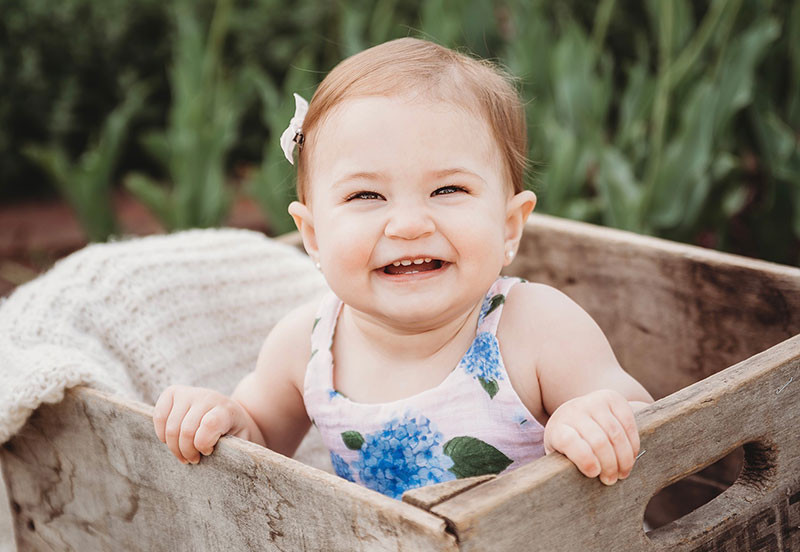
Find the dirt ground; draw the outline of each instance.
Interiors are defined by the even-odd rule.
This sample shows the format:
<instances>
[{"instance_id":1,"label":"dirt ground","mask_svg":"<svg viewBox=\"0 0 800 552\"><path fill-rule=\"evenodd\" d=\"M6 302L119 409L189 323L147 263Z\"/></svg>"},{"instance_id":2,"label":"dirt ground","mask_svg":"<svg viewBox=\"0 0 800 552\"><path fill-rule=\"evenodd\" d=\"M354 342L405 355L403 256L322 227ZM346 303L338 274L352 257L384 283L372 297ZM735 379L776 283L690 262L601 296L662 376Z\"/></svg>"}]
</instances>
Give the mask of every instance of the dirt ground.
<instances>
[{"instance_id":1,"label":"dirt ground","mask_svg":"<svg viewBox=\"0 0 800 552\"><path fill-rule=\"evenodd\" d=\"M70 207L61 201L30 201L9 205L0 205L0 297L10 294L15 287L31 279L50 267L58 259L86 245L85 235ZM163 228L143 205L124 192L119 192L114 197L114 207L123 236L140 236L165 232ZM263 231L267 230L267 224L255 202L240 194L235 201L226 226Z\"/></svg>"}]
</instances>

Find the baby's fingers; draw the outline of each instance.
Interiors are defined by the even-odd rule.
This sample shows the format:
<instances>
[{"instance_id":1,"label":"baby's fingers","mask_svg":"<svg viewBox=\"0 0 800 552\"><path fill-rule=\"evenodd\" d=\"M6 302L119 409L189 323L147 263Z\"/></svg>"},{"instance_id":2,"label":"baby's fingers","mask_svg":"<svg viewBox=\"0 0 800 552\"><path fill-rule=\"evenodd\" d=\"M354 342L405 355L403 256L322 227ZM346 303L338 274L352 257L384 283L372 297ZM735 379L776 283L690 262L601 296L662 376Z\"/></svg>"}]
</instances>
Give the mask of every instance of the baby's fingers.
<instances>
[{"instance_id":1,"label":"baby's fingers","mask_svg":"<svg viewBox=\"0 0 800 552\"><path fill-rule=\"evenodd\" d=\"M233 426L233 419L229 410L218 405L205 413L195 434L194 439L194 448L204 455L210 455L213 451L214 447L222 435L226 434Z\"/></svg>"},{"instance_id":2,"label":"baby's fingers","mask_svg":"<svg viewBox=\"0 0 800 552\"><path fill-rule=\"evenodd\" d=\"M586 477L597 477L601 472L601 466L599 461L591 447L572 426L562 424L558 424L550 429L546 448L554 450L564 454Z\"/></svg>"},{"instance_id":3,"label":"baby's fingers","mask_svg":"<svg viewBox=\"0 0 800 552\"><path fill-rule=\"evenodd\" d=\"M190 403L183 401L174 401L165 424L164 435L165 439L164 441L174 456L183 463L187 463L187 460L181 452L179 442L182 422L190 407Z\"/></svg>"},{"instance_id":4,"label":"baby's fingers","mask_svg":"<svg viewBox=\"0 0 800 552\"><path fill-rule=\"evenodd\" d=\"M188 462L195 464L200 460L200 451L194 446L196 434L203 418L208 411L208 407L201 404L192 406L188 411L182 421L180 427L178 443L181 454Z\"/></svg>"},{"instance_id":5,"label":"baby's fingers","mask_svg":"<svg viewBox=\"0 0 800 552\"><path fill-rule=\"evenodd\" d=\"M605 434L606 439L612 447L613 461L609 460L600 477L602 482L606 484L614 484L617 479L627 478L633 467L635 455L627 433L617 418L609 410L593 413L593 419Z\"/></svg>"},{"instance_id":6,"label":"baby's fingers","mask_svg":"<svg viewBox=\"0 0 800 552\"><path fill-rule=\"evenodd\" d=\"M172 409L175 391L175 387L168 387L160 395L155 405L153 413L153 418L154 428L158 438L162 443L166 443L166 426L168 418Z\"/></svg>"},{"instance_id":7,"label":"baby's fingers","mask_svg":"<svg viewBox=\"0 0 800 552\"><path fill-rule=\"evenodd\" d=\"M616 401L609 404L612 413L623 429L631 446L634 457L639 454L640 448L640 438L633 410L627 401Z\"/></svg>"},{"instance_id":8,"label":"baby's fingers","mask_svg":"<svg viewBox=\"0 0 800 552\"><path fill-rule=\"evenodd\" d=\"M617 481L619 469L615 450L604 428L599 425L593 418L585 418L577 428L577 431L582 439L588 444L600 465L599 476L601 482L607 485L611 485Z\"/></svg>"}]
</instances>

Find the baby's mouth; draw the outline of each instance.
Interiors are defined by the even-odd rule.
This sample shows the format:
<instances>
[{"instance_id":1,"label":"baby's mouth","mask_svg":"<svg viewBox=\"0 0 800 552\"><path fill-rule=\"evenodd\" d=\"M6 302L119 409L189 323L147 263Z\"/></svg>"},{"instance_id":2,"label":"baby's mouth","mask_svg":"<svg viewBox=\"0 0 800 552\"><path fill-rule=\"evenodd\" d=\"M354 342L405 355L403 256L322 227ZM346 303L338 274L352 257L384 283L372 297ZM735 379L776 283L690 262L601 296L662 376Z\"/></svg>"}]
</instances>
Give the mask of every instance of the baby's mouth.
<instances>
[{"instance_id":1,"label":"baby's mouth","mask_svg":"<svg viewBox=\"0 0 800 552\"><path fill-rule=\"evenodd\" d=\"M443 265L443 261L437 259L425 258L420 258L416 259L405 259L401 261L396 261L384 267L383 272L390 275L407 274L412 274L440 269Z\"/></svg>"}]
</instances>

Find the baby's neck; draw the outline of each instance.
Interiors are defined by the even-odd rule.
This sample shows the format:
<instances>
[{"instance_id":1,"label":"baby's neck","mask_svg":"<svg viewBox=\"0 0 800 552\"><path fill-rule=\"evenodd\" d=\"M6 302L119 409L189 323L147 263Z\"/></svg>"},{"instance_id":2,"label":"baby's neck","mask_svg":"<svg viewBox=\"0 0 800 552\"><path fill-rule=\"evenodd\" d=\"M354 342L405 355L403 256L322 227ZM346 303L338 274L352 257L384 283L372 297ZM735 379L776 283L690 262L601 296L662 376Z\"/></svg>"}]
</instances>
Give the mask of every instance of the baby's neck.
<instances>
[{"instance_id":1,"label":"baby's neck","mask_svg":"<svg viewBox=\"0 0 800 552\"><path fill-rule=\"evenodd\" d=\"M435 326L415 328L400 327L365 315L349 307L344 307L339 321L340 329L347 333L348 339L356 342L380 355L397 360L416 360L433 358L453 347L461 348L462 342L470 343L474 337L480 308L479 304L462 314Z\"/></svg>"}]
</instances>

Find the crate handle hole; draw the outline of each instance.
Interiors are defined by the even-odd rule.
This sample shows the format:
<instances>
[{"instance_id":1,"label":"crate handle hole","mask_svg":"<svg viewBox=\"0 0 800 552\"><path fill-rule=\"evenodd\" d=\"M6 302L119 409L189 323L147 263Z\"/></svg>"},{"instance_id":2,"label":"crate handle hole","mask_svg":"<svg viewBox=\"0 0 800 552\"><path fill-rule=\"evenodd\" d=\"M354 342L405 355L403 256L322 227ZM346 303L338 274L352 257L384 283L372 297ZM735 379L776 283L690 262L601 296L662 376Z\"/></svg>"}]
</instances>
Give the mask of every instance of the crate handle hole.
<instances>
[{"instance_id":1,"label":"crate handle hole","mask_svg":"<svg viewBox=\"0 0 800 552\"><path fill-rule=\"evenodd\" d=\"M644 519L645 532L656 530L691 513L720 495L734 483L740 476L745 460L745 446L738 447L716 462L681 479L662 489L651 498L645 510Z\"/></svg>"}]
</instances>

